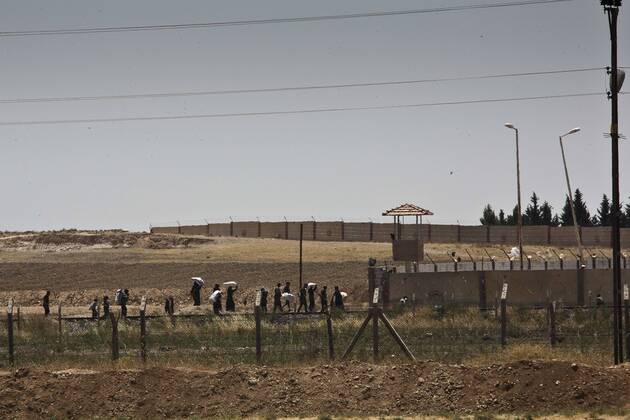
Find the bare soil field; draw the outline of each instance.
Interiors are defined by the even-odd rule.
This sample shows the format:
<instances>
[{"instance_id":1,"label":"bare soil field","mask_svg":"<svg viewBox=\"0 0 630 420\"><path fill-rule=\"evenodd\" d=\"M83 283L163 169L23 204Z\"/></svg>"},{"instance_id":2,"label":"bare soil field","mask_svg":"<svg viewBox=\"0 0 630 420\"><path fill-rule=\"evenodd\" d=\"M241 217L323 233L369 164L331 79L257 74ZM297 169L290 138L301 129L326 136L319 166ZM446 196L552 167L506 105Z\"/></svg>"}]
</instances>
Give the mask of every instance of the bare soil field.
<instances>
[{"instance_id":1,"label":"bare soil field","mask_svg":"<svg viewBox=\"0 0 630 420\"><path fill-rule=\"evenodd\" d=\"M128 370L122 369L99 371L69 370L52 372L23 369L4 373L0 379L0 417L7 418L173 418L198 417L205 418L254 416L265 417L298 417L318 415L359 416L469 415L476 413L509 413L525 415L562 412L614 410L619 413L627 409L630 392L630 370L628 366L616 368L598 368L562 362L519 361L481 367L424 362L398 365L375 365L356 362L287 368L239 365L225 369L206 371L187 368L168 369L158 367Z\"/></svg>"},{"instance_id":2,"label":"bare soil field","mask_svg":"<svg viewBox=\"0 0 630 420\"><path fill-rule=\"evenodd\" d=\"M20 306L37 306L45 289L53 291L53 302L62 301L65 306L76 306L84 309L94 297L111 296L117 288L129 288L131 292L131 304L138 304L142 295L147 295L150 304L161 304L165 296L174 296L178 310L192 304L190 294L190 276L201 276L210 284L235 280L241 285L237 298L240 305L252 301L256 289L290 281L296 286L299 274L298 264L299 250L298 242L274 239L218 238L109 231L86 232L76 231L8 233L0 235L0 301L13 297ZM305 241L304 246L304 280L330 286L338 285L349 294L348 304L355 305L366 301L367 261L371 256L381 262L391 259L391 245L382 243L318 242ZM471 244L426 244L426 252L436 261L449 261L451 251L467 261L467 251L477 260L490 254L500 259L505 255L500 247L482 246ZM540 247L527 247L526 252L533 255L540 254L553 259L553 251L569 254L567 249Z\"/></svg>"}]
</instances>

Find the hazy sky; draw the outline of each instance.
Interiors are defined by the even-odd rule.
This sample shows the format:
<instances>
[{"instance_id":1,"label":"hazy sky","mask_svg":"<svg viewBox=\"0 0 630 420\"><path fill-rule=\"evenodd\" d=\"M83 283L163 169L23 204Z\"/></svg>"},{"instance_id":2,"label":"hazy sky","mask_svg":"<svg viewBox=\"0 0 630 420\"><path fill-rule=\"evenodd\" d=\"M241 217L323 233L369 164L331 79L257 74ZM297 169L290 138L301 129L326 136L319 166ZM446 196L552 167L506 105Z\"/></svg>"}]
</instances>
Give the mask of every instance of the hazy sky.
<instances>
[{"instance_id":1,"label":"hazy sky","mask_svg":"<svg viewBox=\"0 0 630 420\"><path fill-rule=\"evenodd\" d=\"M432 223L476 224L486 202L509 210L516 201L514 134L502 125L509 120L520 129L523 201L535 191L559 211L566 193L557 135L579 125L583 131L566 139L567 158L573 185L581 189L593 213L604 193L610 194L610 141L602 137L610 122L610 105L605 96L606 77L604 70L560 75L307 91L52 103L0 104L0 122L255 112L405 104L597 92L602 96L517 102L323 113L179 120L0 126L0 176L3 181L0 209L0 230L49 229L66 227L147 229L150 223L202 220L252 220L311 219L380 220L380 212L403 202L412 202L435 211ZM598 0L577 0L557 4L344 20L180 30L0 38L0 99L258 88L451 77L606 66L609 62L608 24ZM149 0L1 1L0 28L4 31L186 23L322 15L495 3L499 0L374 1L370 0L179 1ZM630 67L630 2L622 8L619 23L619 64ZM630 195L629 139L621 144L621 192L626 201ZM630 136L628 94L620 97L620 130Z\"/></svg>"}]
</instances>

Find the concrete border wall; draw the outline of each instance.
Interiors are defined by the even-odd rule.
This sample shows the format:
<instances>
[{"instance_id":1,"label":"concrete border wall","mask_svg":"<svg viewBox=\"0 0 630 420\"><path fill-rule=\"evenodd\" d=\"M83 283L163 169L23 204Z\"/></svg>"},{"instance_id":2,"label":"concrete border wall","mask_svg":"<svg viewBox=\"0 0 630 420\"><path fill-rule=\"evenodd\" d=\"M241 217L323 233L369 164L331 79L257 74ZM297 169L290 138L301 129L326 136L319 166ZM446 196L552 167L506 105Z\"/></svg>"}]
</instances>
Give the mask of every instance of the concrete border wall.
<instances>
[{"instance_id":1,"label":"concrete border wall","mask_svg":"<svg viewBox=\"0 0 630 420\"><path fill-rule=\"evenodd\" d=\"M304 240L337 241L358 241L391 242L391 235L394 231L393 223L352 222L334 221L311 221L298 222L267 222L247 221L198 225L152 227L151 232L156 233L219 236L230 236L276 238L287 239L299 240L299 225L304 224ZM475 226L422 224L420 231L421 239L427 243L462 243L516 245L518 235L516 226ZM523 226L523 244L530 245L575 246L576 241L574 228L570 226L562 227L532 226ZM610 247L611 227L581 227L581 235L584 247ZM412 224L406 224L402 230L402 239L414 239L416 235L416 227ZM621 228L622 247L630 248L630 228Z\"/></svg>"},{"instance_id":2,"label":"concrete border wall","mask_svg":"<svg viewBox=\"0 0 630 420\"><path fill-rule=\"evenodd\" d=\"M481 271L459 272L417 273L387 273L386 287L388 288L389 303L395 303L405 296L411 299L414 294L417 303L425 304L446 303L473 304L482 305L482 294L485 294L486 306L492 306L496 296L500 296L503 283L508 283L508 300L511 304L528 305L544 305L550 300L561 300L568 305L577 305L577 270L550 270L546 271ZM587 305L590 297L593 303L597 294L601 294L606 302L612 302L611 287L612 271L607 269L584 270L584 300ZM622 282L630 282L630 270L626 269L622 271Z\"/></svg>"}]
</instances>

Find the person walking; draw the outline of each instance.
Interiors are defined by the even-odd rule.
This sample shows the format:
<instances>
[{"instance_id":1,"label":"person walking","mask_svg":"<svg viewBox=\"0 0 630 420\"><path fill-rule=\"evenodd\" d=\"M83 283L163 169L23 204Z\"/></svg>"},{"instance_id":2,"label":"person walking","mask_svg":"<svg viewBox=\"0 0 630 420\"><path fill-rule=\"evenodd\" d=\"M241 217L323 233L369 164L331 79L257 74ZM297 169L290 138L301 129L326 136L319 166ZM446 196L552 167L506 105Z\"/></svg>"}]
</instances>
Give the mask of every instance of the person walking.
<instances>
[{"instance_id":1,"label":"person walking","mask_svg":"<svg viewBox=\"0 0 630 420\"><path fill-rule=\"evenodd\" d=\"M222 298L219 284L215 284L210 299L212 301L213 307L213 313L216 315L220 315L220 314L222 310L222 305L221 298Z\"/></svg>"},{"instance_id":2,"label":"person walking","mask_svg":"<svg viewBox=\"0 0 630 420\"><path fill-rule=\"evenodd\" d=\"M282 303L282 293L281 284L277 282L277 286L274 290L274 298L273 313L275 313L277 309L281 312L283 312Z\"/></svg>"},{"instance_id":3,"label":"person walking","mask_svg":"<svg viewBox=\"0 0 630 420\"><path fill-rule=\"evenodd\" d=\"M331 306L335 309L344 310L343 296L340 291L338 286L335 286L331 301Z\"/></svg>"},{"instance_id":4,"label":"person walking","mask_svg":"<svg viewBox=\"0 0 630 420\"><path fill-rule=\"evenodd\" d=\"M99 307L97 298L96 297L90 305L89 308L91 311L91 317L93 320L97 320L98 318L98 307Z\"/></svg>"},{"instance_id":5,"label":"person walking","mask_svg":"<svg viewBox=\"0 0 630 420\"><path fill-rule=\"evenodd\" d=\"M307 305L307 284L304 284L302 288L300 289L299 294L299 305L296 311L298 314L303 307L305 314L308 310Z\"/></svg>"},{"instance_id":6,"label":"person walking","mask_svg":"<svg viewBox=\"0 0 630 420\"><path fill-rule=\"evenodd\" d=\"M327 311L328 307L327 287L325 284L320 292L320 296L321 312L323 313Z\"/></svg>"},{"instance_id":7,"label":"person walking","mask_svg":"<svg viewBox=\"0 0 630 420\"><path fill-rule=\"evenodd\" d=\"M291 312L291 297L292 299L290 288L290 282L286 282L286 283L282 290L282 295L285 295L284 303L283 304L283 309L285 305L288 309L288 312Z\"/></svg>"},{"instance_id":8,"label":"person walking","mask_svg":"<svg viewBox=\"0 0 630 420\"><path fill-rule=\"evenodd\" d=\"M191 291L191 294L193 298L193 305L196 306L200 306L201 304L201 290L204 284L204 280L199 277L192 277L193 283Z\"/></svg>"},{"instance_id":9,"label":"person walking","mask_svg":"<svg viewBox=\"0 0 630 420\"><path fill-rule=\"evenodd\" d=\"M122 293L120 298L121 316L122 318L126 318L127 314L127 305L129 298L129 293L130 295L129 289L124 289Z\"/></svg>"},{"instance_id":10,"label":"person walking","mask_svg":"<svg viewBox=\"0 0 630 420\"><path fill-rule=\"evenodd\" d=\"M268 291L264 287L260 289L261 296L260 305L261 310L263 313L267 313L268 297Z\"/></svg>"},{"instance_id":11,"label":"person walking","mask_svg":"<svg viewBox=\"0 0 630 420\"><path fill-rule=\"evenodd\" d=\"M310 312L314 312L315 310L315 295L317 287L316 285L314 286L308 287L308 294L309 304L308 311Z\"/></svg>"},{"instance_id":12,"label":"person walking","mask_svg":"<svg viewBox=\"0 0 630 420\"><path fill-rule=\"evenodd\" d=\"M109 299L109 298L106 294L104 297L103 295L103 315L102 319L109 319L110 306Z\"/></svg>"},{"instance_id":13,"label":"person walking","mask_svg":"<svg viewBox=\"0 0 630 420\"><path fill-rule=\"evenodd\" d=\"M226 304L226 311L231 312L235 312L235 308L234 293L237 291L238 287L237 285L233 286L231 285L227 287Z\"/></svg>"},{"instance_id":14,"label":"person walking","mask_svg":"<svg viewBox=\"0 0 630 420\"><path fill-rule=\"evenodd\" d=\"M42 299L42 306L44 310L44 316L47 317L50 315L50 292L48 289Z\"/></svg>"}]
</instances>

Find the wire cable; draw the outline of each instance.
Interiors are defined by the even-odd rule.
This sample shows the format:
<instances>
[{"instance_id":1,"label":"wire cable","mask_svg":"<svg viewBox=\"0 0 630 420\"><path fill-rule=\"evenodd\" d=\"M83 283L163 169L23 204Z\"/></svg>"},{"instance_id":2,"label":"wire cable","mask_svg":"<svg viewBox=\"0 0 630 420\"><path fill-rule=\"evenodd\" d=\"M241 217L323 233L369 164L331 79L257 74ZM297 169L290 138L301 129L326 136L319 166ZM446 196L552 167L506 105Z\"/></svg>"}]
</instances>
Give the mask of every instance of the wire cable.
<instances>
[{"instance_id":1,"label":"wire cable","mask_svg":"<svg viewBox=\"0 0 630 420\"><path fill-rule=\"evenodd\" d=\"M331 15L247 20L222 21L195 23L135 26L105 27L99 27L68 29L36 30L6 31L0 32L0 37L40 36L45 35L66 35L145 31L191 29L270 24L313 22L378 17L422 14L497 8L534 5L540 5L569 2L576 0L523 0L510 2L453 6L409 10L387 11Z\"/></svg>"},{"instance_id":2,"label":"wire cable","mask_svg":"<svg viewBox=\"0 0 630 420\"><path fill-rule=\"evenodd\" d=\"M506 98L499 98L472 100L438 102L374 106L323 108L296 110L251 112L204 114L161 116L129 117L81 119L39 120L11 121L0 122L0 126L39 125L73 124L90 123L123 122L140 121L175 120L202 119L215 118L248 117L282 115L326 113L338 112L380 110L412 108L435 107L459 105L512 102L566 98L573 98L595 96L606 96L600 92L591 92L589 93L582 93Z\"/></svg>"},{"instance_id":3,"label":"wire cable","mask_svg":"<svg viewBox=\"0 0 630 420\"><path fill-rule=\"evenodd\" d=\"M116 95L88 96L45 97L33 98L18 98L0 99L0 104L30 103L53 102L84 101L109 100L132 99L178 97L235 94L242 94L295 91L332 89L366 87L419 84L488 79L537 76L597 71L605 69L594 67L592 68L584 68L515 73L484 75L442 78L372 82L339 84L317 85L294 86L270 88L238 89L202 91L163 92L153 93L124 94Z\"/></svg>"}]
</instances>

